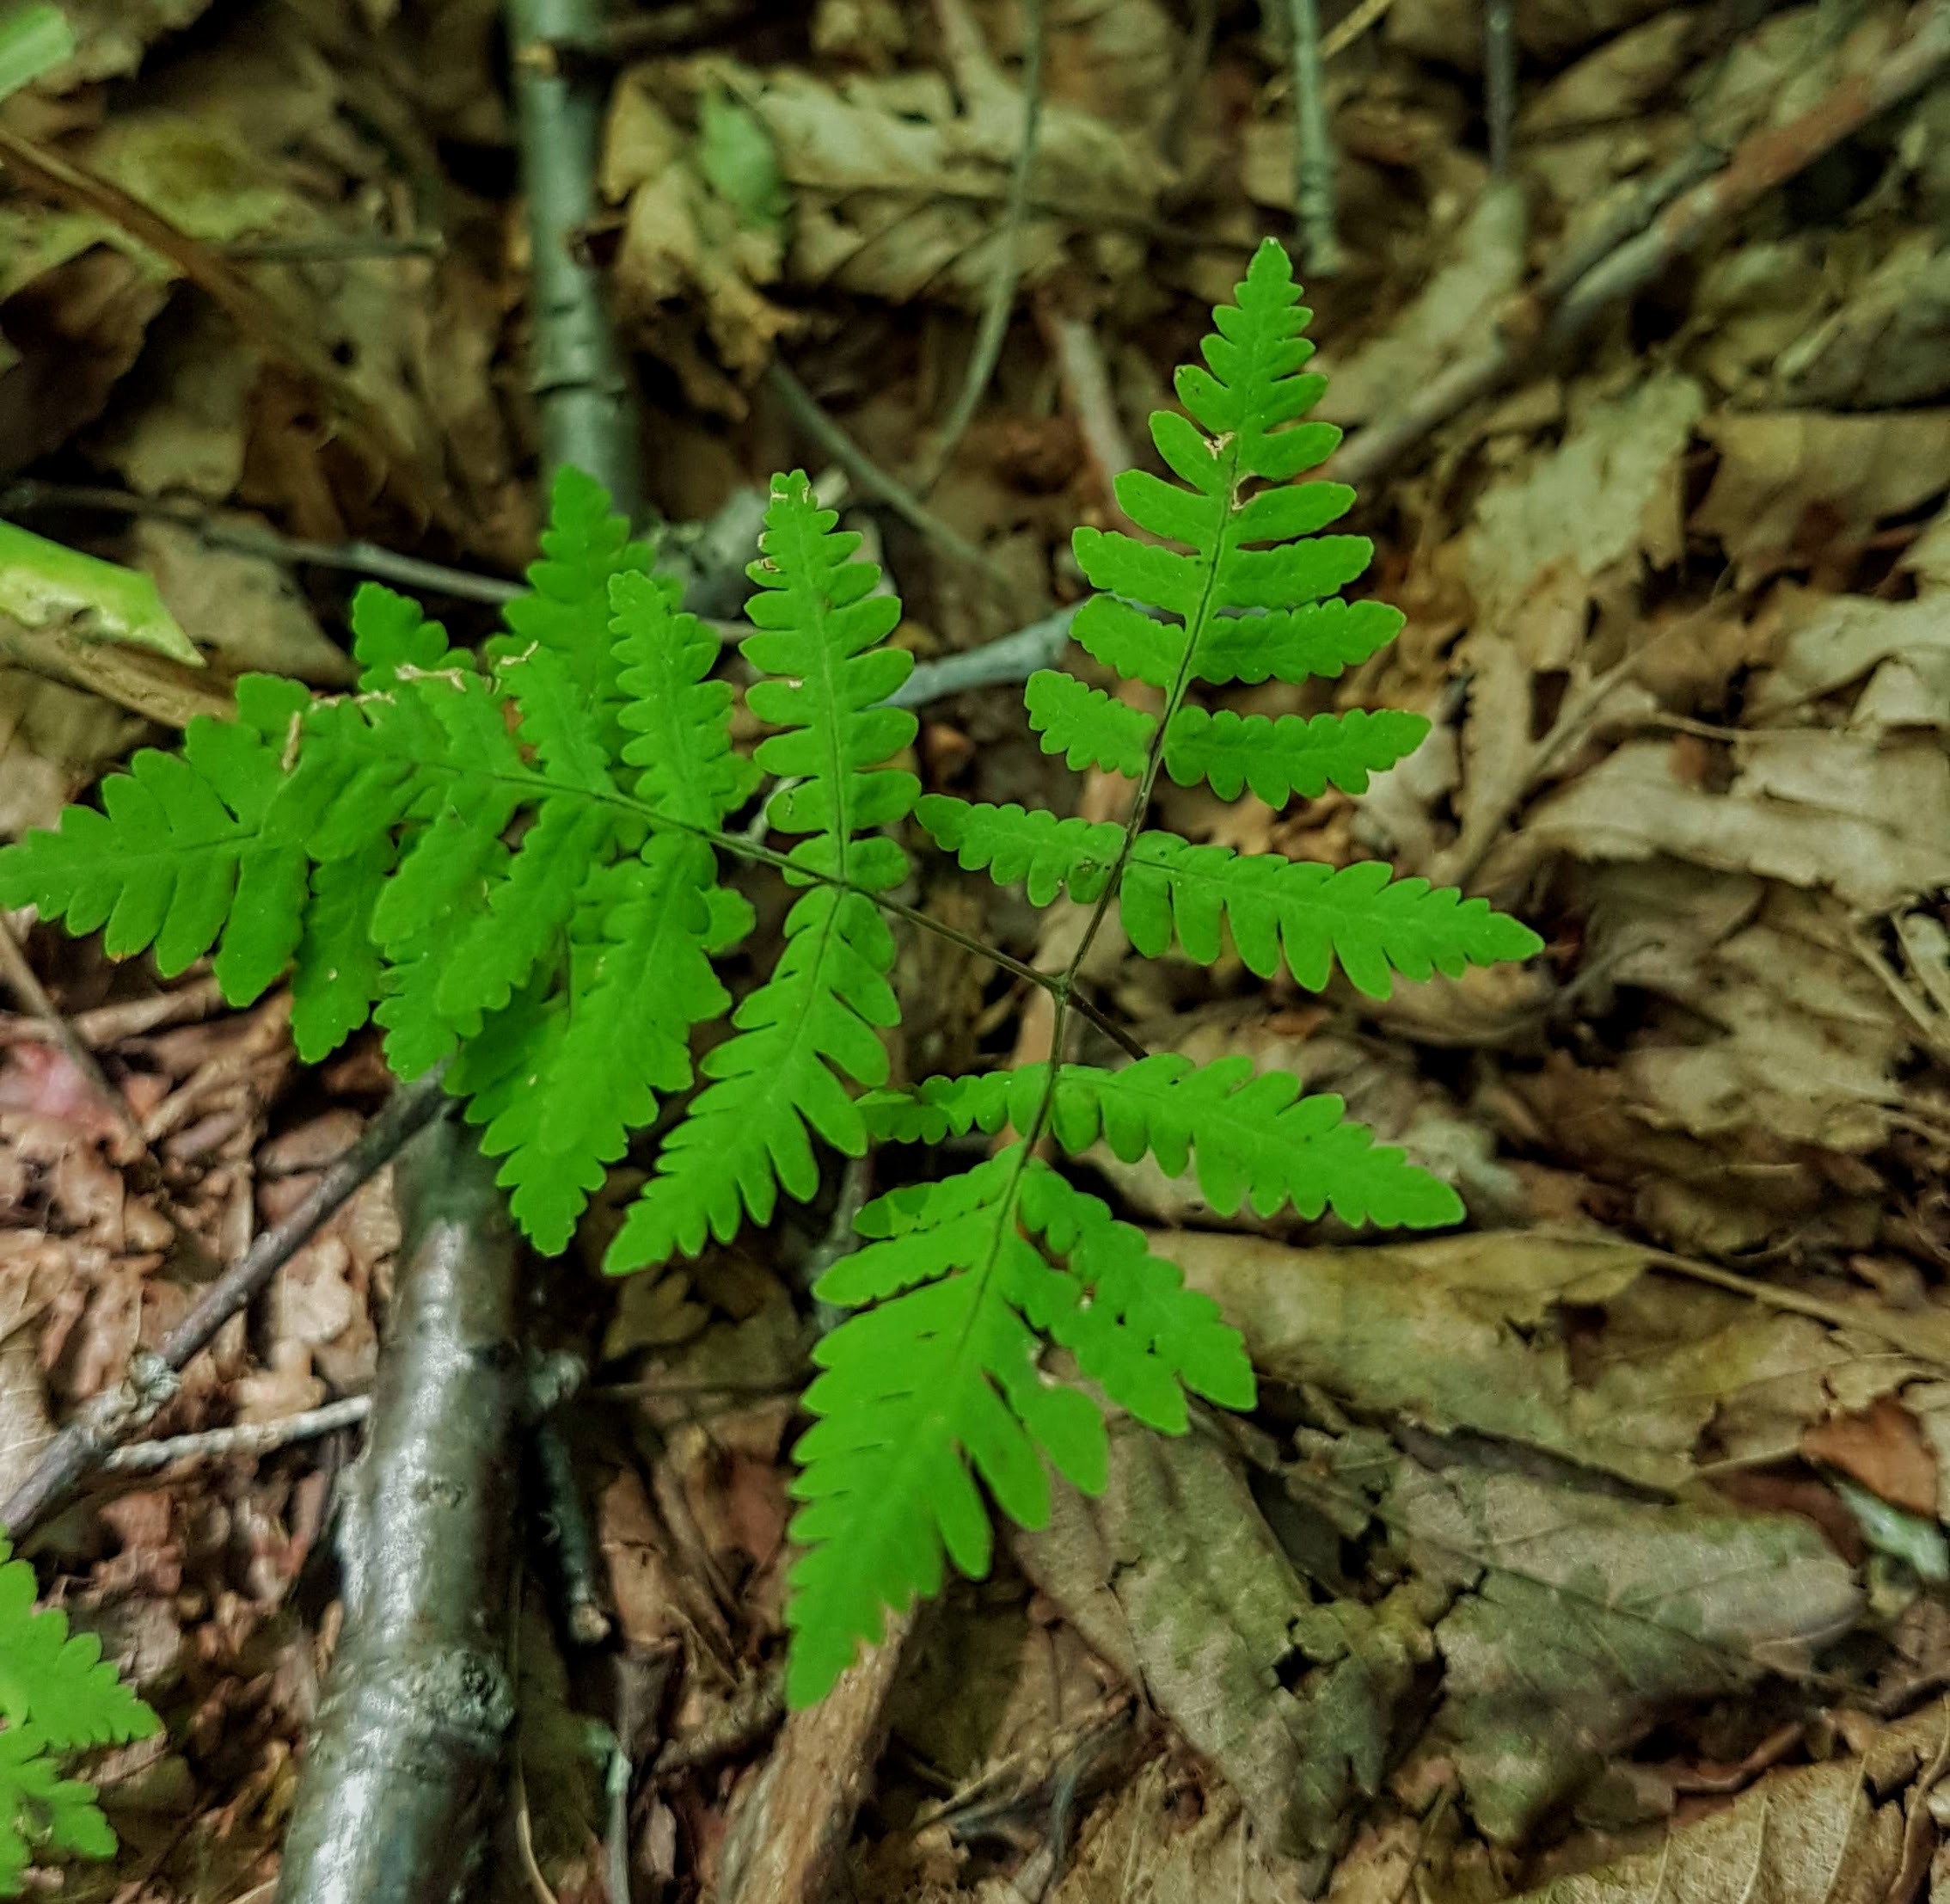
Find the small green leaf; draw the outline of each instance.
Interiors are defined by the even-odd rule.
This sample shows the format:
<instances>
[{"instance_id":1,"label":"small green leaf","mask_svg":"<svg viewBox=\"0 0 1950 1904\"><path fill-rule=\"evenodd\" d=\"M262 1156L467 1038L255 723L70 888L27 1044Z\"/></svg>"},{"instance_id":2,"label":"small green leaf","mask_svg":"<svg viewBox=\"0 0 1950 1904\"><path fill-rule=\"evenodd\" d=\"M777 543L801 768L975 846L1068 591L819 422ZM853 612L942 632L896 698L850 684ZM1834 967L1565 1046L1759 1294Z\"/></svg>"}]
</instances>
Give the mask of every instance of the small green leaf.
<instances>
[{"instance_id":1,"label":"small green leaf","mask_svg":"<svg viewBox=\"0 0 1950 1904\"><path fill-rule=\"evenodd\" d=\"M201 667L205 661L162 601L153 580L146 574L75 550L0 521L0 612L35 630L71 622L91 637L149 649L188 666Z\"/></svg>"}]
</instances>

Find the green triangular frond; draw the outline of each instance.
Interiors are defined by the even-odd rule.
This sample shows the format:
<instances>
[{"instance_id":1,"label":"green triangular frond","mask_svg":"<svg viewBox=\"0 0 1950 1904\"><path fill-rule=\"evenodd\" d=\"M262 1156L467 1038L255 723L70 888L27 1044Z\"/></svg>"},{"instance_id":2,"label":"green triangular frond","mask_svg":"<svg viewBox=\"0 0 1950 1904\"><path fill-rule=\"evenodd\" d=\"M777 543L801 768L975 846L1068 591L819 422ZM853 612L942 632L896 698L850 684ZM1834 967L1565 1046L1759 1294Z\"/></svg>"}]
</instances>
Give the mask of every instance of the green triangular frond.
<instances>
[{"instance_id":1,"label":"green triangular frond","mask_svg":"<svg viewBox=\"0 0 1950 1904\"><path fill-rule=\"evenodd\" d=\"M804 1397L817 1422L799 1442L793 1539L805 1551L794 1569L788 1696L795 1706L820 1698L863 1643L879 1639L884 1616L940 1588L944 1555L970 1578L986 1575L993 1548L988 1512L975 1480L1017 1525L1042 1526L1050 1513L1045 1461L1084 1491L1099 1492L1107 1477L1107 1438L1098 1407L1076 1388L1047 1383L1035 1367L1039 1340L1059 1342L1112 1401L1167 1433L1184 1430L1187 1390L1231 1406L1251 1405L1254 1383L1239 1341L1208 1299L1185 1291L1178 1270L1150 1256L1140 1233L1015 1145L961 1176L892 1194L862 1213L858 1227L874 1240L826 1273L815 1289L821 1300L864 1311L842 1323L814 1352L823 1372Z\"/></svg>"}]
</instances>

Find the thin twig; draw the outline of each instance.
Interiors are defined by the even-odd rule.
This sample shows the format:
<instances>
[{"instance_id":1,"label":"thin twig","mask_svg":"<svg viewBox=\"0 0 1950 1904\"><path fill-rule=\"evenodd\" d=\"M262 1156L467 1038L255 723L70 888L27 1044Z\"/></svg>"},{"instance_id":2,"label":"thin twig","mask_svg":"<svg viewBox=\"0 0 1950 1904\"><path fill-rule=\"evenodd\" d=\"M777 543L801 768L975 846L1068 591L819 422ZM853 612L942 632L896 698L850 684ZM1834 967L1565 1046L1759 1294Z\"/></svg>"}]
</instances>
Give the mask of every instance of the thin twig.
<instances>
[{"instance_id":1,"label":"thin twig","mask_svg":"<svg viewBox=\"0 0 1950 1904\"><path fill-rule=\"evenodd\" d=\"M1334 58L1363 36L1385 15L1393 3L1393 0L1362 0L1360 3L1323 36L1320 54L1323 60Z\"/></svg>"},{"instance_id":2,"label":"thin twig","mask_svg":"<svg viewBox=\"0 0 1950 1904\"><path fill-rule=\"evenodd\" d=\"M162 497L146 497L105 488L58 483L29 478L12 483L0 497L0 515L29 514L49 510L71 509L157 519L187 529L208 546L258 556L286 566L304 564L354 573L455 599L500 605L527 592L522 583L421 560L360 540L334 544L289 537L274 531L222 524L196 506Z\"/></svg>"},{"instance_id":3,"label":"thin twig","mask_svg":"<svg viewBox=\"0 0 1950 1904\"><path fill-rule=\"evenodd\" d=\"M1323 84L1321 35L1316 0L1287 0L1295 114L1295 181L1297 231L1307 273L1313 278L1333 278L1342 267L1341 249L1336 229L1335 158Z\"/></svg>"},{"instance_id":4,"label":"thin twig","mask_svg":"<svg viewBox=\"0 0 1950 1904\"><path fill-rule=\"evenodd\" d=\"M346 232L281 240L240 239L220 243L212 248L223 257L234 263L285 265L385 259L432 259L443 256L447 248L444 237L437 233L414 235Z\"/></svg>"},{"instance_id":5,"label":"thin twig","mask_svg":"<svg viewBox=\"0 0 1950 1904\"><path fill-rule=\"evenodd\" d=\"M176 1391L176 1377L231 1316L240 1312L339 1208L440 1109L445 1100L438 1072L396 1090L353 1145L323 1172L305 1198L283 1221L260 1234L244 1256L208 1288L190 1311L169 1332L158 1350L139 1352L125 1379L85 1403L40 1456L31 1471L0 1508L0 1522L18 1543L130 1432L152 1417Z\"/></svg>"},{"instance_id":6,"label":"thin twig","mask_svg":"<svg viewBox=\"0 0 1950 1904\"><path fill-rule=\"evenodd\" d=\"M98 1464L98 1472L113 1475L146 1474L186 1461L254 1458L365 1422L371 1410L371 1397L362 1393L309 1410L265 1422L239 1423L199 1433L124 1446L107 1453Z\"/></svg>"},{"instance_id":7,"label":"thin twig","mask_svg":"<svg viewBox=\"0 0 1950 1904\"><path fill-rule=\"evenodd\" d=\"M781 360L775 358L766 371L766 378L797 427L846 471L862 490L876 496L949 556L978 572L1001 593L1012 593L989 556L929 509L917 494L885 470L837 424Z\"/></svg>"},{"instance_id":8,"label":"thin twig","mask_svg":"<svg viewBox=\"0 0 1950 1904\"><path fill-rule=\"evenodd\" d=\"M1054 666L1067 644L1078 605L1070 605L1005 637L963 651L917 663L907 680L887 698L886 704L916 709L959 692L994 685L1020 683L1039 670Z\"/></svg>"},{"instance_id":9,"label":"thin twig","mask_svg":"<svg viewBox=\"0 0 1950 1904\"><path fill-rule=\"evenodd\" d=\"M1513 0L1487 0L1485 13L1486 108L1488 128L1491 172L1493 178L1503 179L1509 170L1516 101L1518 49Z\"/></svg>"},{"instance_id":10,"label":"thin twig","mask_svg":"<svg viewBox=\"0 0 1950 1904\"><path fill-rule=\"evenodd\" d=\"M988 287L974 347L955 405L942 425L918 490L924 495L935 486L972 419L993 376L1008 332L1021 271L1022 235L1039 143L1046 33L1043 0L1024 0L1022 9L1027 43L1022 84L1023 114L1021 138L1012 169L995 270Z\"/></svg>"}]
</instances>

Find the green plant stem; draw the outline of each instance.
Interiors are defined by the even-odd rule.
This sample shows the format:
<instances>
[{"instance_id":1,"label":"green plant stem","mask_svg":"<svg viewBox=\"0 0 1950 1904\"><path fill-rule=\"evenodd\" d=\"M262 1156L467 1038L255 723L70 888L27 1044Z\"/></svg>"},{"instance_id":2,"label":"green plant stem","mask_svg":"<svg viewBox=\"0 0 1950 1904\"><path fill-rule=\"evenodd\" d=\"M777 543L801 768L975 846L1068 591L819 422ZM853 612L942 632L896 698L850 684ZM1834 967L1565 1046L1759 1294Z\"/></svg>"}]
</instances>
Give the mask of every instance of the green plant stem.
<instances>
[{"instance_id":1,"label":"green plant stem","mask_svg":"<svg viewBox=\"0 0 1950 1904\"><path fill-rule=\"evenodd\" d=\"M1341 270L1341 249L1337 233L1334 157L1323 88L1322 61L1317 0L1288 0L1296 142L1295 170L1297 234L1309 276L1329 278Z\"/></svg>"}]
</instances>

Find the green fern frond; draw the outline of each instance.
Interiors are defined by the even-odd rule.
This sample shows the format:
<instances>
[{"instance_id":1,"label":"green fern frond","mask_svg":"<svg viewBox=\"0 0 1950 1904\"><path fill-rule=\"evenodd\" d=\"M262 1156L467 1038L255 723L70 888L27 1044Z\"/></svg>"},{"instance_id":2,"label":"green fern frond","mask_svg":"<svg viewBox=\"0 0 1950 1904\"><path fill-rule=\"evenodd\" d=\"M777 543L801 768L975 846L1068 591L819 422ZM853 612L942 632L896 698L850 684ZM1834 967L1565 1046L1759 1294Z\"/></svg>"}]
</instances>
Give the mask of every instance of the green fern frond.
<instances>
[{"instance_id":1,"label":"green fern frond","mask_svg":"<svg viewBox=\"0 0 1950 1904\"><path fill-rule=\"evenodd\" d=\"M395 859L394 842L383 834L350 857L312 864L310 874L310 894L293 966L291 1026L295 1047L302 1061L316 1064L366 1023L383 988L383 965L370 928L374 903Z\"/></svg>"},{"instance_id":2,"label":"green fern frond","mask_svg":"<svg viewBox=\"0 0 1950 1904\"><path fill-rule=\"evenodd\" d=\"M173 977L218 945L217 970L228 994L241 1004L258 998L279 975L298 939L304 889L304 856L288 845L266 844L263 820L282 779L279 748L255 726L199 716L188 725L180 754L144 748L101 786L101 809L71 805L54 832L36 832L0 851L0 906L34 905L77 935L104 928L104 949L115 958L152 949L162 973Z\"/></svg>"},{"instance_id":3,"label":"green fern frond","mask_svg":"<svg viewBox=\"0 0 1950 1904\"><path fill-rule=\"evenodd\" d=\"M1112 1400L1168 1433L1184 1429L1186 1390L1233 1406L1250 1405L1254 1385L1238 1340L1208 1299L1185 1292L1176 1269L1150 1256L1141 1235L1015 1145L964 1175L884 1198L861 1213L859 1229L875 1240L827 1272L815 1289L819 1299L864 1311L846 1319L814 1351L823 1372L804 1397L817 1422L799 1442L793 1539L806 1551L793 1569L788 1695L794 1706L816 1701L851 1661L856 1643L880 1638L883 1616L940 1588L944 1553L968 1577L985 1575L993 1551L989 1515L975 1479L1019 1526L1046 1525L1050 1502L1043 1461L1086 1492L1100 1492L1107 1474L1107 1437L1099 1408L1078 1390L1045 1382L1035 1364L1040 1338L1061 1342Z\"/></svg>"},{"instance_id":4,"label":"green fern frond","mask_svg":"<svg viewBox=\"0 0 1950 1904\"><path fill-rule=\"evenodd\" d=\"M998 886L1023 881L1031 903L1039 907L1049 904L1062 892L1081 905L1100 898L1116 866L1123 846L1125 829L1114 823L1059 817L1045 811L970 802L947 795L926 795L917 802L915 817L940 848L955 854L964 869L988 872Z\"/></svg>"},{"instance_id":5,"label":"green fern frond","mask_svg":"<svg viewBox=\"0 0 1950 1904\"><path fill-rule=\"evenodd\" d=\"M913 715L881 705L911 669L911 656L881 645L900 617L896 599L875 593L879 568L851 559L861 538L837 531L835 513L817 507L806 476L776 478L747 614L758 630L740 645L763 676L746 694L751 711L780 728L757 748L759 767L799 782L772 804L772 826L807 836L788 855L788 879L818 874L847 886L819 885L800 896L785 922L785 948L772 977L745 999L733 1018L737 1034L711 1052L703 1067L712 1080L662 1145L653 1177L613 1242L604 1267L618 1274L701 1250L708 1235L728 1240L745 1214L762 1224L771 1217L779 1190L804 1200L818 1188L813 1134L850 1155L864 1150L866 1132L841 1077L870 1087L886 1082L888 1063L878 1032L897 1022L898 1005L890 983L895 942L868 894L885 891L905 876L907 857L896 842L874 833L911 811L919 789L912 774L884 765L915 737Z\"/></svg>"},{"instance_id":6,"label":"green fern frond","mask_svg":"<svg viewBox=\"0 0 1950 1904\"><path fill-rule=\"evenodd\" d=\"M1064 1065L1048 1096L1047 1127L1069 1154L1080 1155L1101 1140L1127 1164L1150 1154L1171 1177L1193 1168L1205 1200L1223 1215L1232 1215L1246 1202L1260 1217L1272 1217L1287 1205L1309 1221L1330 1209L1346 1223L1426 1228L1457 1222L1464 1213L1454 1191L1345 1115L1345 1102L1335 1095L1300 1096L1298 1081L1285 1071L1254 1074L1250 1058L1236 1054L1199 1067L1183 1055L1162 1053L1114 1071L1079 1065ZM993 1134L1009 1126L1021 1132L1033 1126L1049 1087L1049 1066L1040 1064L977 1077L928 1078L915 1092L877 1091L861 1101L872 1133L884 1140L935 1143L978 1129Z\"/></svg>"},{"instance_id":7,"label":"green fern frond","mask_svg":"<svg viewBox=\"0 0 1950 1904\"><path fill-rule=\"evenodd\" d=\"M34 1575L28 1563L12 1557L9 1543L0 1534L0 1895L19 1895L21 1876L31 1859L49 1855L113 1856L116 1840L95 1804L93 1787L61 1776L57 1754L151 1736L161 1729L158 1717L121 1681L92 1634L70 1635L66 1616L57 1609L36 1609Z\"/></svg>"},{"instance_id":8,"label":"green fern frond","mask_svg":"<svg viewBox=\"0 0 1950 1904\"><path fill-rule=\"evenodd\" d=\"M1393 709L1270 718L1186 706L1174 712L1165 734L1163 759L1167 773L1181 787L1208 782L1223 800L1236 800L1245 788L1278 811L1297 793L1313 799L1331 784L1352 795L1366 792L1370 774L1385 771L1413 752L1426 736L1431 723L1421 716Z\"/></svg>"},{"instance_id":9,"label":"green fern frond","mask_svg":"<svg viewBox=\"0 0 1950 1904\"><path fill-rule=\"evenodd\" d=\"M488 655L497 666L512 657L540 651L557 658L571 691L587 716L592 739L622 742L612 724L626 691L619 678L621 661L610 636L611 586L619 575L647 575L651 554L646 544L630 540L627 520L611 513L610 494L592 476L567 466L555 476L548 525L541 537L543 556L526 571L530 593L516 598L503 612L509 634L488 643Z\"/></svg>"},{"instance_id":10,"label":"green fern frond","mask_svg":"<svg viewBox=\"0 0 1950 1904\"><path fill-rule=\"evenodd\" d=\"M1263 978L1273 977L1284 962L1298 984L1316 991L1326 986L1337 962L1358 991L1386 998L1396 973L1415 980L1534 956L1542 943L1530 928L1454 888L1433 888L1420 877L1396 879L1383 862L1357 863L1342 869L1191 843L1174 834L1149 831L1135 840L1119 881L1119 915L1134 949L1147 958L1161 955L1176 941L1193 961L1210 966L1221 957L1227 930L1247 968ZM1023 881L1031 903L1044 906L1063 892L1081 905L1095 901L1115 867L1124 831L1117 826L929 795L917 802L916 817L936 843L969 870L985 871L1000 885Z\"/></svg>"},{"instance_id":11,"label":"green fern frond","mask_svg":"<svg viewBox=\"0 0 1950 1904\"><path fill-rule=\"evenodd\" d=\"M1220 956L1222 922L1247 967L1260 977L1272 977L1283 961L1297 982L1313 991L1326 986L1336 962L1358 990L1374 998L1388 998L1395 973L1422 981L1437 973L1459 978L1467 968L1534 957L1542 943L1528 926L1453 888L1433 888L1421 877L1395 878L1386 863L1363 861L1341 868L1192 844L1174 834L1155 831L1138 836L1119 888L1120 917L1134 949L1148 957L1161 955L1176 937L1189 958L1210 965Z\"/></svg>"},{"instance_id":12,"label":"green fern frond","mask_svg":"<svg viewBox=\"0 0 1950 1904\"><path fill-rule=\"evenodd\" d=\"M357 685L361 693L383 692L402 680L448 668L475 672L473 657L451 648L443 625L427 619L419 605L383 586L367 582L355 591L349 611L354 655L361 666Z\"/></svg>"}]
</instances>

